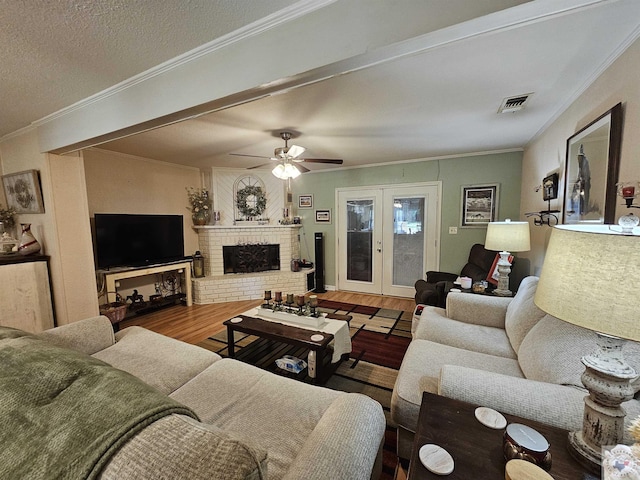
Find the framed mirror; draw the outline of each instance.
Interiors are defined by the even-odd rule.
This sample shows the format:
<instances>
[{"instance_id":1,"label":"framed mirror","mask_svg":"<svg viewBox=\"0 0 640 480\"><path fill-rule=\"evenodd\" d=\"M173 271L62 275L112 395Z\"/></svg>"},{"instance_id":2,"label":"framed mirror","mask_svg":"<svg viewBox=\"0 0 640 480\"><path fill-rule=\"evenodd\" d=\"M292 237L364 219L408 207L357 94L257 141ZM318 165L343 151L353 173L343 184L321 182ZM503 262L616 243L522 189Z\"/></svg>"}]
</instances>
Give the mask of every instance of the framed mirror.
<instances>
[{"instance_id":1,"label":"framed mirror","mask_svg":"<svg viewBox=\"0 0 640 480\"><path fill-rule=\"evenodd\" d=\"M622 129L622 106L620 102L615 106L572 136L567 140L563 212L563 223L568 224L584 223L605 224L615 223L616 184L618 180Z\"/></svg>"}]
</instances>

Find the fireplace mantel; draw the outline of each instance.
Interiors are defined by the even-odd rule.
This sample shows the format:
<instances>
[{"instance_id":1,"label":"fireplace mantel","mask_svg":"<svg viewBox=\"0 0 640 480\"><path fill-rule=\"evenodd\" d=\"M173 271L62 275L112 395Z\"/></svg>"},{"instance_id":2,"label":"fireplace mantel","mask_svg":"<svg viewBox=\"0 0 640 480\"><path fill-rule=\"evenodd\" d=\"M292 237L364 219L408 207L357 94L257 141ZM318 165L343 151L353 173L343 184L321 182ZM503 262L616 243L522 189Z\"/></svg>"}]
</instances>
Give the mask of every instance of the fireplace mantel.
<instances>
[{"instance_id":1,"label":"fireplace mantel","mask_svg":"<svg viewBox=\"0 0 640 480\"><path fill-rule=\"evenodd\" d=\"M196 230L205 230L228 229L254 229L258 228L262 229L285 228L300 228L303 226L301 224L297 224L283 225L279 224L275 225L265 224L262 225L257 222L252 223L247 221L247 224L239 225L213 225L195 226L191 226Z\"/></svg>"}]
</instances>

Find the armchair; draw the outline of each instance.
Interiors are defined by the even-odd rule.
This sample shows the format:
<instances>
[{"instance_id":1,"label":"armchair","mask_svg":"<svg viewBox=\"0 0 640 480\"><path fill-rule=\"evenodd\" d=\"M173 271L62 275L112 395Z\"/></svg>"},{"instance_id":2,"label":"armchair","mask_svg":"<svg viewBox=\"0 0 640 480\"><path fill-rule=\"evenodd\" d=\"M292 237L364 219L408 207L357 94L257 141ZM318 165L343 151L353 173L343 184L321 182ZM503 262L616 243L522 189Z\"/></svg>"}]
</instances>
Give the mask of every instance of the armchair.
<instances>
[{"instance_id":1,"label":"armchair","mask_svg":"<svg viewBox=\"0 0 640 480\"><path fill-rule=\"evenodd\" d=\"M426 272L426 280L420 279L415 284L416 293L414 297L416 304L423 304L432 306L445 307L446 297L454 282L458 276L470 277L473 281L486 280L496 255L498 252L485 249L483 244L474 244L470 251L467 264L464 266L459 274L445 272L431 271Z\"/></svg>"}]
</instances>

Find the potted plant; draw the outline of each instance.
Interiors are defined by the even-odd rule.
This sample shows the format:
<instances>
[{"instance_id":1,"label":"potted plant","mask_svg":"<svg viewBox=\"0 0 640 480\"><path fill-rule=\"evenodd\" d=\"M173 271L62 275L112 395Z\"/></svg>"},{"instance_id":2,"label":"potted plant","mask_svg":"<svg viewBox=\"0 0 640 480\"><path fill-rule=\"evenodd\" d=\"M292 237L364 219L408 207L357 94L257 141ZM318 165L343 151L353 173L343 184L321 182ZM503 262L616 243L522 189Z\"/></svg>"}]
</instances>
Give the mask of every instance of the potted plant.
<instances>
[{"instance_id":1,"label":"potted plant","mask_svg":"<svg viewBox=\"0 0 640 480\"><path fill-rule=\"evenodd\" d=\"M192 213L192 220L194 225L200 226L209 224L211 217L212 200L209 196L208 190L204 188L200 188L188 187L187 190L188 199L190 204L189 208Z\"/></svg>"}]
</instances>

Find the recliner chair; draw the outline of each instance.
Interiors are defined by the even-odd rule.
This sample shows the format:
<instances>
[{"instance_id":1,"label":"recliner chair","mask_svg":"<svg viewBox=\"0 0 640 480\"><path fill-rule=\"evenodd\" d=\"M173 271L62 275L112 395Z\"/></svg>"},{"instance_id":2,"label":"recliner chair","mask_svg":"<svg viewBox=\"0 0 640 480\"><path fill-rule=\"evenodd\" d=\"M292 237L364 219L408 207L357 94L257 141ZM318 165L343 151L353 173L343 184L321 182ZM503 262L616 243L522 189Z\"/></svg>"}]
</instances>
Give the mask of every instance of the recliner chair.
<instances>
[{"instance_id":1,"label":"recliner chair","mask_svg":"<svg viewBox=\"0 0 640 480\"><path fill-rule=\"evenodd\" d=\"M482 280L486 280L492 265L498 252L485 249L483 244L474 244L469 252L468 263L464 266L459 274L445 272L431 271L426 272L426 281L422 278L415 283L416 292L414 297L416 304L423 304L445 308L446 295L453 286L453 282L459 277L467 277L471 278L473 282Z\"/></svg>"}]
</instances>

